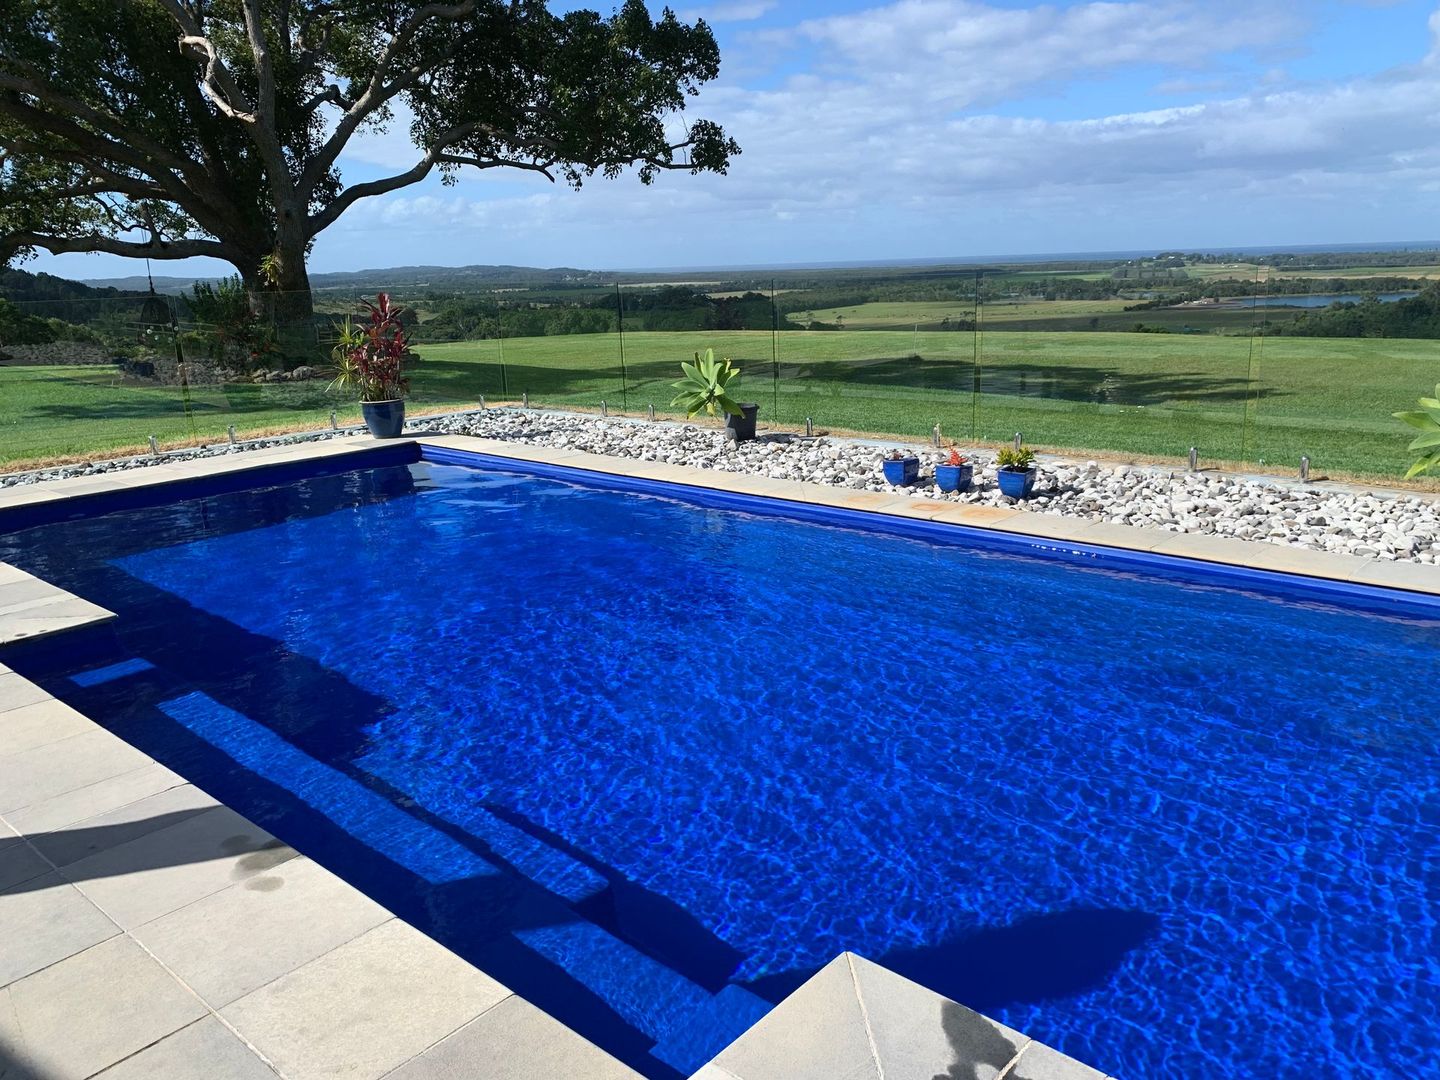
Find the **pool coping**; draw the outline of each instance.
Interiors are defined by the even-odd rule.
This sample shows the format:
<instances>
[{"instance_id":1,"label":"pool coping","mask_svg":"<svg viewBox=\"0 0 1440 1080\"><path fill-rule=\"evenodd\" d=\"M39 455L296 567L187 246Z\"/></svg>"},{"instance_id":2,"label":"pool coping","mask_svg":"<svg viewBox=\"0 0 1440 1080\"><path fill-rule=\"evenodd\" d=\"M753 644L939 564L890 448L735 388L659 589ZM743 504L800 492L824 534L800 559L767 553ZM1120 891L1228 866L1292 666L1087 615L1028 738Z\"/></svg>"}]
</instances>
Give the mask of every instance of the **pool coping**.
<instances>
[{"instance_id":1,"label":"pool coping","mask_svg":"<svg viewBox=\"0 0 1440 1080\"><path fill-rule=\"evenodd\" d=\"M1440 569L1208 536L1178 534L1005 508L873 492L457 435L422 435L380 442L363 435L182 461L110 474L54 480L0 490L0 527L34 512L58 521L164 495L169 486L227 477L235 489L285 477L287 465L311 471L318 461L345 469L414 457L413 443L431 461L489 459L541 474L654 485L657 492L746 500L764 500L783 513L805 517L828 511L953 537L986 536L1038 552L1109 555L1158 564L1186 564L1326 584L1358 595L1406 595L1430 605L1440 594ZM1002 1027L859 957L840 956L695 1074L696 1080L796 1080L803 1075L826 1076L827 1048L852 1047L858 1075L886 1075L882 1044L902 1030L907 1046L953 1028L958 1014L995 1029ZM634 1079L637 1074L388 912L390 961L403 968L421 955L465 984L477 1005L472 1015L438 1033L396 1068L357 1074L420 1080L472 1060L473 1044L493 1055L499 1046L516 1078L557 1075L553 1046L562 1045L567 1074ZM272 1075L311 1076L303 1065L321 1051L301 1045L266 1051L271 1032L255 1039L235 1020L283 1026L287 1017L273 1002L234 1013L229 1005L214 1007L105 908L107 902L46 857L13 813L0 806L0 860L24 857L35 871L26 881L54 878L58 904L114 931L0 988L0 999L39 975L63 985L62 970L119 941L138 950L127 962L162 970L161 984L196 999L182 1023L132 1053L139 1061L206 1023L227 1047L236 1041ZM66 753L75 738L102 742L128 766L82 787L99 787L149 769L170 772L0 664L0 779L18 762L10 751L11 723L24 713L23 732L42 725L52 738L17 753ZM294 967L252 993L305 1003L313 985L374 932L374 928ZM1031 1066L1052 1077L1099 1078L1100 1074L1014 1032L1016 1052L996 1073L1022 1080ZM99 802L96 812L68 827L111 816L180 788L206 813L234 813L172 773L175 783L139 800ZM374 995L347 1004L342 981L339 996L330 984L323 1007L345 1017L345 1008L372 1009ZM505 1043L513 1030L529 1038L542 1027L547 1050ZM801 1043L815 1047L811 1073L799 1072L794 1048ZM504 1031L487 1030L483 1020L507 1001ZM387 1000L397 1025L413 1012L406 1003ZM891 1004L909 1002L904 1010L887 1009L865 995L865 986ZM96 606L91 623L115 618ZM74 922L70 916L41 913L46 921ZM323 1041L325 1033L312 1031L295 1038ZM0 906L17 885L0 887ZM316 922L329 915L329 905L314 910ZM841 968L850 982L834 989ZM292 852L292 870L307 861ZM240 881L215 892L243 889ZM0 1016L0 1049L7 1032ZM258 838L269 835L246 821Z\"/></svg>"}]
</instances>

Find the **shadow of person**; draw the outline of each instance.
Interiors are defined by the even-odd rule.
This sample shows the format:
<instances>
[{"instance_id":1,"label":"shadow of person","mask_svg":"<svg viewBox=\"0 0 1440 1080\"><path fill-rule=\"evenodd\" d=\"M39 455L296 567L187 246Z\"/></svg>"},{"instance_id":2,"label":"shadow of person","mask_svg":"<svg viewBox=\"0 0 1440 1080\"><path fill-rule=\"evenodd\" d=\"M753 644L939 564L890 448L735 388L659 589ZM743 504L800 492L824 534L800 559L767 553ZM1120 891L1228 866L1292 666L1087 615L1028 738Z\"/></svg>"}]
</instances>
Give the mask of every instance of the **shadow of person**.
<instances>
[{"instance_id":1,"label":"shadow of person","mask_svg":"<svg viewBox=\"0 0 1440 1080\"><path fill-rule=\"evenodd\" d=\"M1128 953L1144 944L1157 931L1160 918L1148 912L1105 908L1076 908L1029 916L1007 926L984 928L954 940L917 948L896 950L870 958L882 966L978 1012L989 1013L1013 1005L1073 996L1104 984L1116 972ZM753 992L773 1002L780 1001L819 969L804 969L763 977L748 985Z\"/></svg>"},{"instance_id":2,"label":"shadow of person","mask_svg":"<svg viewBox=\"0 0 1440 1080\"><path fill-rule=\"evenodd\" d=\"M1127 954L1143 944L1159 927L1159 918L1149 912L1103 908L1077 908L1026 917L1010 925L983 929L955 941L916 949L898 950L876 958L876 962L976 1011L988 1013L1012 1005L1074 996L1106 983L1118 969Z\"/></svg>"}]
</instances>

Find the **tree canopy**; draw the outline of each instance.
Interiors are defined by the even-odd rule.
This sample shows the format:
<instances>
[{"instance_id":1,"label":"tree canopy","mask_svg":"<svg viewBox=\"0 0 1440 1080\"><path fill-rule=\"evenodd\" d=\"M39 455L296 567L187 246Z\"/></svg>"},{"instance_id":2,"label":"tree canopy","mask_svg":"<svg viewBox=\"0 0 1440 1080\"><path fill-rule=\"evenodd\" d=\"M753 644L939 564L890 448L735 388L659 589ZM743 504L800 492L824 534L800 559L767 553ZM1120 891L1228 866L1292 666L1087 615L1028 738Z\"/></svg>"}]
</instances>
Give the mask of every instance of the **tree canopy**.
<instances>
[{"instance_id":1,"label":"tree canopy","mask_svg":"<svg viewBox=\"0 0 1440 1080\"><path fill-rule=\"evenodd\" d=\"M706 23L683 24L668 8L655 20L642 0L628 0L608 18L588 9L554 14L543 0L461 0L428 4L390 0L5 0L0 5L0 264L40 251L97 252L162 260L211 255L235 265L251 295L299 293L309 314L305 257L314 238L360 200L400 189L436 173L451 183L462 169L520 168L576 187L597 173L613 178L632 166L647 184L662 170L724 173L739 148L719 125L701 118L683 122L686 102L719 73L719 51ZM401 122L403 116L415 151L385 176L347 185L340 172L340 154L355 135Z\"/></svg>"}]
</instances>

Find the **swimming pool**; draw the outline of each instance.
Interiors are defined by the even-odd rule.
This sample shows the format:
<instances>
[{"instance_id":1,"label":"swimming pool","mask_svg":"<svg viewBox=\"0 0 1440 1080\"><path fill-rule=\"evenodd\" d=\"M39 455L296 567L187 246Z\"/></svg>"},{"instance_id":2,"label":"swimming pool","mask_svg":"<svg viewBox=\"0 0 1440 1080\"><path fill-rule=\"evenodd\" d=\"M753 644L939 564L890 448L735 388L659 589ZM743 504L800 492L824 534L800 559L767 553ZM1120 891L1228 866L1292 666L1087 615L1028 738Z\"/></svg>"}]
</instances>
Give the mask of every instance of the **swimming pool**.
<instances>
[{"instance_id":1,"label":"swimming pool","mask_svg":"<svg viewBox=\"0 0 1440 1080\"><path fill-rule=\"evenodd\" d=\"M112 635L25 658L27 673L652 1077L682 1076L841 949L852 949L1118 1076L1427 1074L1440 1050L1436 909L1440 894L1436 730L1424 683L1440 651L1440 621L1420 608L1377 611L1315 601L1311 590L1211 587L1206 576L1131 572L1119 558L1078 560L806 522L485 467L402 461L0 534L0 557L121 613Z\"/></svg>"}]
</instances>

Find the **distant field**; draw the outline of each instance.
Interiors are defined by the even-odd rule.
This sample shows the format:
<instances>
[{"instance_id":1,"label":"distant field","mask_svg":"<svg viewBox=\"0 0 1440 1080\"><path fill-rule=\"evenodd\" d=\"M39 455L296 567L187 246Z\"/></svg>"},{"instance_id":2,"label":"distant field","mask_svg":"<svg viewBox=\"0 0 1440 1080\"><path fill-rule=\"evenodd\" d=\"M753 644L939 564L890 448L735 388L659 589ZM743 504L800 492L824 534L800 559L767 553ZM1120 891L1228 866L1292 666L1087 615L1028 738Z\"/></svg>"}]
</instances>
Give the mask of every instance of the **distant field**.
<instances>
[{"instance_id":1,"label":"distant field","mask_svg":"<svg viewBox=\"0 0 1440 1080\"><path fill-rule=\"evenodd\" d=\"M1251 309L1209 307L1172 309L1164 308L1135 312L1123 310L1137 301L1124 299L1090 300L1048 300L1044 299L989 300L979 310L981 331L1071 332L1078 331L1131 331L1139 322L1149 326L1163 326L1175 332L1251 332L1256 316ZM842 325L845 331L885 329L939 330L943 319L968 319L975 313L974 305L959 301L878 302L790 314L791 322L804 323L807 317L825 323ZM1273 313L1271 318L1291 319L1294 312Z\"/></svg>"},{"instance_id":2,"label":"distant field","mask_svg":"<svg viewBox=\"0 0 1440 1080\"><path fill-rule=\"evenodd\" d=\"M413 375L415 408L474 404L482 393L492 401L530 395L532 403L597 408L601 400L637 413L651 403L665 413L679 361L708 346L735 358L746 374L742 396L761 402L764 423L798 429L809 415L818 426L926 437L935 422L955 440L1003 440L1019 429L1034 445L1181 457L1195 444L1205 458L1292 464L1307 452L1317 468L1397 477L1408 463L1406 429L1389 417L1434 384L1440 365L1440 341L1302 339L1114 333L870 331L780 332L765 332L624 334L624 383L619 335L581 335L427 345ZM150 433L164 441L221 437L232 422L241 432L297 424L322 425L335 407L344 419L358 415L353 402L328 396L321 382L199 388L188 393L127 383L112 368L0 367L0 460L15 461L142 445Z\"/></svg>"}]
</instances>

